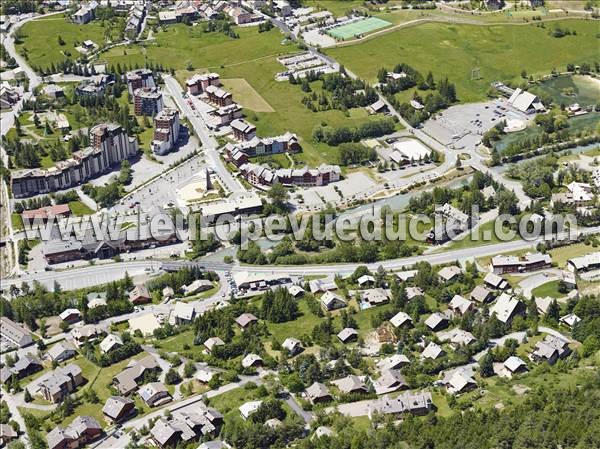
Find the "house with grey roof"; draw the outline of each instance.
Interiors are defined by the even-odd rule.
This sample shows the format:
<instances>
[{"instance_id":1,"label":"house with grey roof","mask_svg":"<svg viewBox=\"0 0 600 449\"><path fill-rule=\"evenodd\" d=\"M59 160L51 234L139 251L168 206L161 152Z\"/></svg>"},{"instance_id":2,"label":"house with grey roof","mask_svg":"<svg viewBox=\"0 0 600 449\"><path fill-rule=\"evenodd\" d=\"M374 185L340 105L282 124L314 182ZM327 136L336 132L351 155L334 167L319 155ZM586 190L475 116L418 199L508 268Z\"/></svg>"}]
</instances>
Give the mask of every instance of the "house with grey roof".
<instances>
[{"instance_id":1,"label":"house with grey roof","mask_svg":"<svg viewBox=\"0 0 600 449\"><path fill-rule=\"evenodd\" d=\"M262 405L263 401L259 400L255 401L250 401L243 404L239 407L239 410L241 415L244 420L246 420L254 413L258 410L261 405Z\"/></svg>"},{"instance_id":2,"label":"house with grey roof","mask_svg":"<svg viewBox=\"0 0 600 449\"><path fill-rule=\"evenodd\" d=\"M123 346L123 342L120 336L113 334L109 334L100 342L99 346L101 352L105 354L119 347Z\"/></svg>"},{"instance_id":3,"label":"house with grey roof","mask_svg":"<svg viewBox=\"0 0 600 449\"><path fill-rule=\"evenodd\" d=\"M142 381L146 372L159 372L161 369L158 363L153 355L149 354L147 356L139 360L133 360L128 364L127 368L122 371L115 376L113 381L120 394L126 395L137 389L138 383Z\"/></svg>"},{"instance_id":4,"label":"house with grey roof","mask_svg":"<svg viewBox=\"0 0 600 449\"><path fill-rule=\"evenodd\" d=\"M142 400L150 407L155 407L171 401L172 399L170 394L162 382L150 382L139 389L138 393Z\"/></svg>"},{"instance_id":5,"label":"house with grey roof","mask_svg":"<svg viewBox=\"0 0 600 449\"><path fill-rule=\"evenodd\" d=\"M14 347L19 348L25 347L31 344L33 340L31 332L26 329L21 325L16 323L8 318L3 316L4 317L0 317L0 339L3 347L10 348Z\"/></svg>"},{"instance_id":6,"label":"house with grey roof","mask_svg":"<svg viewBox=\"0 0 600 449\"><path fill-rule=\"evenodd\" d=\"M537 342L534 349L529 356L530 360L540 363L543 362L547 362L551 365L555 364L560 359L567 357L571 352L568 341L565 340L557 336L547 334L544 340Z\"/></svg>"},{"instance_id":7,"label":"house with grey roof","mask_svg":"<svg viewBox=\"0 0 600 449\"><path fill-rule=\"evenodd\" d=\"M431 342L426 346L421 355L422 358L426 359L430 359L434 360L440 357L442 357L446 354L445 352L440 346L433 342Z\"/></svg>"},{"instance_id":8,"label":"house with grey roof","mask_svg":"<svg viewBox=\"0 0 600 449\"><path fill-rule=\"evenodd\" d=\"M374 414L391 415L398 418L406 414L411 414L419 416L426 415L429 411L433 410L432 394L426 390L421 392L406 392L402 393L395 398L385 396L375 401L371 401L368 406L368 415L371 420Z\"/></svg>"},{"instance_id":9,"label":"house with grey roof","mask_svg":"<svg viewBox=\"0 0 600 449\"><path fill-rule=\"evenodd\" d=\"M123 421L134 414L136 412L134 400L121 396L112 396L107 399L102 411L108 424L118 423Z\"/></svg>"},{"instance_id":10,"label":"house with grey roof","mask_svg":"<svg viewBox=\"0 0 600 449\"><path fill-rule=\"evenodd\" d=\"M361 275L357 280L358 285L362 288L369 286L373 286L375 283L375 278L371 275Z\"/></svg>"},{"instance_id":11,"label":"house with grey roof","mask_svg":"<svg viewBox=\"0 0 600 449\"><path fill-rule=\"evenodd\" d=\"M57 367L54 371L47 373L34 381L27 387L32 395L39 395L48 401L53 403L57 403L63 400L65 396L71 393L79 386L83 384L85 380L82 375L82 369L77 365L73 364L69 364L63 367Z\"/></svg>"},{"instance_id":12,"label":"house with grey roof","mask_svg":"<svg viewBox=\"0 0 600 449\"><path fill-rule=\"evenodd\" d=\"M303 350L303 349L302 345L300 341L294 338L289 337L285 339L281 346L282 346L283 349L287 350L290 355L295 355Z\"/></svg>"},{"instance_id":13,"label":"house with grey roof","mask_svg":"<svg viewBox=\"0 0 600 449\"><path fill-rule=\"evenodd\" d=\"M455 328L450 330L438 333L437 335L440 341L449 343L455 348L461 345L468 345L476 341L476 339L473 334L467 331L457 328Z\"/></svg>"},{"instance_id":14,"label":"house with grey roof","mask_svg":"<svg viewBox=\"0 0 600 449\"><path fill-rule=\"evenodd\" d=\"M471 371L466 369L459 368L454 370L446 376L443 382L447 389L450 394L458 394L466 392L471 390L477 387L477 382L473 379Z\"/></svg>"},{"instance_id":15,"label":"house with grey roof","mask_svg":"<svg viewBox=\"0 0 600 449\"><path fill-rule=\"evenodd\" d=\"M377 364L377 366L380 371L389 370L397 370L405 366L410 364L410 360L406 355L402 354L394 354L390 356L381 360Z\"/></svg>"},{"instance_id":16,"label":"house with grey roof","mask_svg":"<svg viewBox=\"0 0 600 449\"><path fill-rule=\"evenodd\" d=\"M510 323L515 316L524 314L526 310L525 305L520 301L506 293L502 293L489 309L490 316L495 313L498 319L503 323Z\"/></svg>"},{"instance_id":17,"label":"house with grey roof","mask_svg":"<svg viewBox=\"0 0 600 449\"><path fill-rule=\"evenodd\" d=\"M377 380L373 382L373 386L376 394L379 395L390 393L398 390L404 388L408 388L408 384L404 378L401 374L399 370L385 369Z\"/></svg>"},{"instance_id":18,"label":"house with grey roof","mask_svg":"<svg viewBox=\"0 0 600 449\"><path fill-rule=\"evenodd\" d=\"M310 292L314 294L316 293L329 291L333 290L337 290L337 285L332 281L328 281L321 279L314 279L309 281L309 286Z\"/></svg>"},{"instance_id":19,"label":"house with grey roof","mask_svg":"<svg viewBox=\"0 0 600 449\"><path fill-rule=\"evenodd\" d=\"M197 315L195 306L193 303L189 303L178 301L175 306L171 313L169 323L179 325L192 323Z\"/></svg>"},{"instance_id":20,"label":"house with grey roof","mask_svg":"<svg viewBox=\"0 0 600 449\"><path fill-rule=\"evenodd\" d=\"M457 266L448 266L442 268L438 273L439 278L443 282L450 282L456 279L462 274L462 270Z\"/></svg>"},{"instance_id":21,"label":"house with grey roof","mask_svg":"<svg viewBox=\"0 0 600 449\"><path fill-rule=\"evenodd\" d=\"M88 309L93 309L100 306L107 306L107 299L106 301L107 293L105 292L91 292L86 296Z\"/></svg>"},{"instance_id":22,"label":"house with grey roof","mask_svg":"<svg viewBox=\"0 0 600 449\"><path fill-rule=\"evenodd\" d=\"M412 287L412 286L406 288L407 299L410 301L412 299L418 296L423 296L424 294L423 290L418 287Z\"/></svg>"},{"instance_id":23,"label":"house with grey roof","mask_svg":"<svg viewBox=\"0 0 600 449\"><path fill-rule=\"evenodd\" d=\"M463 315L472 309L473 304L467 299L460 295L454 295L448 306L455 314Z\"/></svg>"},{"instance_id":24,"label":"house with grey roof","mask_svg":"<svg viewBox=\"0 0 600 449\"><path fill-rule=\"evenodd\" d=\"M242 360L241 363L243 368L247 368L260 366L263 364L263 360L260 356L256 354L250 353L251 354L247 354Z\"/></svg>"},{"instance_id":25,"label":"house with grey roof","mask_svg":"<svg viewBox=\"0 0 600 449\"><path fill-rule=\"evenodd\" d=\"M487 303L492 301L495 295L488 289L482 285L477 285L470 294L470 299L478 303L482 304Z\"/></svg>"},{"instance_id":26,"label":"house with grey roof","mask_svg":"<svg viewBox=\"0 0 600 449\"><path fill-rule=\"evenodd\" d=\"M506 289L510 286L507 281L497 274L492 272L488 272L484 278L484 283L491 288L496 289L502 290Z\"/></svg>"},{"instance_id":27,"label":"house with grey roof","mask_svg":"<svg viewBox=\"0 0 600 449\"><path fill-rule=\"evenodd\" d=\"M395 328L407 326L405 327L412 327L413 325L413 321L412 319L406 312L400 311L390 319L390 322Z\"/></svg>"},{"instance_id":28,"label":"house with grey roof","mask_svg":"<svg viewBox=\"0 0 600 449\"><path fill-rule=\"evenodd\" d=\"M560 318L560 323L570 328L573 328L577 323L581 321L581 317L580 319L576 314L570 313Z\"/></svg>"},{"instance_id":29,"label":"house with grey roof","mask_svg":"<svg viewBox=\"0 0 600 449\"><path fill-rule=\"evenodd\" d=\"M235 322L243 329L254 323L258 322L258 318L254 315L251 313L244 313L242 314L236 318Z\"/></svg>"},{"instance_id":30,"label":"house with grey roof","mask_svg":"<svg viewBox=\"0 0 600 449\"><path fill-rule=\"evenodd\" d=\"M382 288L374 288L362 291L361 296L362 303L367 305L370 307L388 303L390 299L388 291Z\"/></svg>"},{"instance_id":31,"label":"house with grey roof","mask_svg":"<svg viewBox=\"0 0 600 449\"><path fill-rule=\"evenodd\" d=\"M505 377L511 377L515 374L526 372L528 371L527 363L520 358L516 356L510 356L503 362L502 366L501 375Z\"/></svg>"},{"instance_id":32,"label":"house with grey roof","mask_svg":"<svg viewBox=\"0 0 600 449\"><path fill-rule=\"evenodd\" d=\"M62 340L64 341L59 342L54 345L47 351L46 356L51 360L60 363L73 357L77 354L77 350L75 346L72 342L67 340Z\"/></svg>"},{"instance_id":33,"label":"house with grey roof","mask_svg":"<svg viewBox=\"0 0 600 449\"><path fill-rule=\"evenodd\" d=\"M318 382L314 382L312 385L307 388L305 392L307 398L310 402L314 404L323 402L327 402L332 400L332 396L327 388L324 384Z\"/></svg>"},{"instance_id":34,"label":"house with grey roof","mask_svg":"<svg viewBox=\"0 0 600 449\"><path fill-rule=\"evenodd\" d=\"M4 447L8 445L11 441L16 439L20 435L13 429L11 425L7 424L0 424L0 447Z\"/></svg>"},{"instance_id":35,"label":"house with grey roof","mask_svg":"<svg viewBox=\"0 0 600 449\"><path fill-rule=\"evenodd\" d=\"M150 433L152 440L160 447L173 447L180 444L186 445L208 435L214 434L223 421L223 415L214 409L206 407L202 402L192 411L176 411L169 419L165 418L159 419L151 430Z\"/></svg>"},{"instance_id":36,"label":"house with grey roof","mask_svg":"<svg viewBox=\"0 0 600 449\"><path fill-rule=\"evenodd\" d=\"M206 350L209 354L213 351L215 347L225 345L225 342L219 337L211 337L206 340L203 345L205 346Z\"/></svg>"},{"instance_id":37,"label":"house with grey roof","mask_svg":"<svg viewBox=\"0 0 600 449\"><path fill-rule=\"evenodd\" d=\"M321 296L320 301L322 306L326 311L330 311L346 307L347 305L346 301L342 297L331 291L327 291Z\"/></svg>"},{"instance_id":38,"label":"house with grey roof","mask_svg":"<svg viewBox=\"0 0 600 449\"><path fill-rule=\"evenodd\" d=\"M354 375L350 375L340 379L334 380L331 383L337 387L341 393L345 394L356 393L367 393L368 389L365 381L358 376Z\"/></svg>"},{"instance_id":39,"label":"house with grey roof","mask_svg":"<svg viewBox=\"0 0 600 449\"><path fill-rule=\"evenodd\" d=\"M13 376L17 379L21 379L30 375L43 369L43 366L40 360L32 354L22 354L12 367L6 366L0 368L0 382L5 383Z\"/></svg>"},{"instance_id":40,"label":"house with grey roof","mask_svg":"<svg viewBox=\"0 0 600 449\"><path fill-rule=\"evenodd\" d=\"M337 334L338 339L343 343L347 343L352 341L356 341L358 338L358 333L355 329L351 328L345 328Z\"/></svg>"},{"instance_id":41,"label":"house with grey roof","mask_svg":"<svg viewBox=\"0 0 600 449\"><path fill-rule=\"evenodd\" d=\"M92 416L79 416L74 419L70 425L64 428L57 426L47 434L48 449L76 449L85 446L102 435L103 431L99 423Z\"/></svg>"},{"instance_id":42,"label":"house with grey roof","mask_svg":"<svg viewBox=\"0 0 600 449\"><path fill-rule=\"evenodd\" d=\"M443 329L449 325L449 321L447 317L443 314L439 312L435 312L426 319L424 323L427 327L433 331L437 331Z\"/></svg>"},{"instance_id":43,"label":"house with grey roof","mask_svg":"<svg viewBox=\"0 0 600 449\"><path fill-rule=\"evenodd\" d=\"M76 326L71 330L70 335L76 345L80 347L85 343L94 341L98 338L107 333L104 329L98 325L92 324L86 324L88 325Z\"/></svg>"}]
</instances>

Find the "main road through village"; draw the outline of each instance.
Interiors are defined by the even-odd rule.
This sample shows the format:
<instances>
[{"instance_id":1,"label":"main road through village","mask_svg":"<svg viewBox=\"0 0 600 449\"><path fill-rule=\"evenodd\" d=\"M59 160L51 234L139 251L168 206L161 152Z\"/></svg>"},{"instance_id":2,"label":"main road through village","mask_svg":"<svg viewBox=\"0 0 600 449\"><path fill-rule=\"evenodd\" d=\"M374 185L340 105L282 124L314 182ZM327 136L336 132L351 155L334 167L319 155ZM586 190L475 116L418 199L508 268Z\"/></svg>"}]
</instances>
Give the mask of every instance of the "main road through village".
<instances>
[{"instance_id":1,"label":"main road through village","mask_svg":"<svg viewBox=\"0 0 600 449\"><path fill-rule=\"evenodd\" d=\"M16 278L0 280L0 288L5 289L12 285L20 286L22 282L30 283L36 280L50 289L57 282L65 289L72 289L83 288L108 282L123 277L126 270L131 276L148 274L163 269L183 266L192 262L148 260L121 262L93 265L59 271L45 271L26 274ZM366 264L372 271L381 266L388 270L398 270L421 261L426 261L434 265L460 260L486 257L505 252L531 249L541 242L542 238L528 241L519 240L426 254L403 258L393 259ZM275 274L279 273L293 275L351 273L358 265L354 263L319 265L280 266L276 265L261 266L257 265L234 265L206 260L200 260L193 263L208 270L213 270L219 272L230 271L234 272L251 271L256 273ZM585 235L600 233L600 226L591 228L579 229L579 233ZM565 238L560 233L558 238Z\"/></svg>"}]
</instances>

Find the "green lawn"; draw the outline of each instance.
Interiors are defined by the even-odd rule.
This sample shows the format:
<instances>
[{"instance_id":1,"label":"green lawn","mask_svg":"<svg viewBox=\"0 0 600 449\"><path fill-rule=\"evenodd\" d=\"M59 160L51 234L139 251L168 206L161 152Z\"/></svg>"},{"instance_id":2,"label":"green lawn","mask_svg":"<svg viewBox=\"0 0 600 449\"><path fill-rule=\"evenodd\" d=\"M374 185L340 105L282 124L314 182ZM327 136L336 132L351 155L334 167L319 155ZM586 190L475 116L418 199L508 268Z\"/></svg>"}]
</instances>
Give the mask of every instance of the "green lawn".
<instances>
[{"instance_id":1,"label":"green lawn","mask_svg":"<svg viewBox=\"0 0 600 449\"><path fill-rule=\"evenodd\" d=\"M315 11L322 10L328 10L336 17L344 16L353 9L365 10L364 6L365 2L361 0L305 0L302 6L309 7L313 7Z\"/></svg>"},{"instance_id":2,"label":"green lawn","mask_svg":"<svg viewBox=\"0 0 600 449\"><path fill-rule=\"evenodd\" d=\"M565 294L560 293L558 289L559 281L555 280L544 284L532 290L532 294L536 297L543 297L560 298L565 296Z\"/></svg>"},{"instance_id":3,"label":"green lawn","mask_svg":"<svg viewBox=\"0 0 600 449\"><path fill-rule=\"evenodd\" d=\"M194 70L209 69L217 69L222 66L235 65L249 61L294 51L296 47L280 45L284 37L276 28L269 32L258 33L257 27L235 28L241 38L233 39L221 33L203 33L200 26L191 27L181 24L176 24L156 33L153 41L144 43L113 48L99 56L111 64L132 65L138 64L143 67L146 57L148 62L152 62L176 69L186 69L190 63Z\"/></svg>"},{"instance_id":4,"label":"green lawn","mask_svg":"<svg viewBox=\"0 0 600 449\"><path fill-rule=\"evenodd\" d=\"M378 68L385 64L390 68L397 63L404 62L426 73L431 70L437 80L446 75L456 85L459 99L464 102L479 101L485 99L491 82L497 80L518 80L522 69L535 76L546 74L556 67L564 70L567 63L574 62L573 48L577 48L576 61L593 63L598 56L597 21L570 20L548 23L545 28L539 28L532 24L523 26L510 25L477 26L440 23L428 23L391 32L356 44L328 49L324 52L335 58L359 76L375 81ZM573 30L578 34L560 39L551 37L547 32L556 25ZM471 82L471 70L475 67L480 67L482 79Z\"/></svg>"},{"instance_id":5,"label":"green lawn","mask_svg":"<svg viewBox=\"0 0 600 449\"><path fill-rule=\"evenodd\" d=\"M96 21L83 25L78 25L66 20L62 14L25 23L21 29L24 36L23 42L17 45L17 49L20 53L26 48L28 64L39 67L48 67L52 64L67 59L76 60L81 54L75 48L77 44L89 39L100 45L104 44L105 40L104 36L109 26ZM65 43L61 46L58 40L59 35Z\"/></svg>"},{"instance_id":6,"label":"green lawn","mask_svg":"<svg viewBox=\"0 0 600 449\"><path fill-rule=\"evenodd\" d=\"M586 245L582 243L577 243L579 244L570 245L554 249L549 251L552 257L553 261L560 267L565 267L568 259L585 255L598 251L598 249L590 245Z\"/></svg>"},{"instance_id":7,"label":"green lawn","mask_svg":"<svg viewBox=\"0 0 600 449\"><path fill-rule=\"evenodd\" d=\"M313 328L324 318L320 318L310 312L306 299L300 299L298 302L298 307L300 316L292 321L280 323L267 323L269 331L279 343L283 343L286 338L291 337L299 338L300 335L305 334L310 334Z\"/></svg>"},{"instance_id":8,"label":"green lawn","mask_svg":"<svg viewBox=\"0 0 600 449\"><path fill-rule=\"evenodd\" d=\"M210 406L216 409L225 415L230 412L238 413L237 408L246 402L259 399L265 399L258 396L258 389L247 389L243 387L240 387L209 399Z\"/></svg>"},{"instance_id":9,"label":"green lawn","mask_svg":"<svg viewBox=\"0 0 600 449\"><path fill-rule=\"evenodd\" d=\"M472 247L476 247L491 244L500 243L502 242L494 232L495 219L485 223L478 227L472 236L471 232L468 236L461 240L454 241L448 245L445 249L449 250L462 249ZM521 238L517 235L513 236L515 237L507 241L513 241ZM489 234L490 238L484 239Z\"/></svg>"},{"instance_id":10,"label":"green lawn","mask_svg":"<svg viewBox=\"0 0 600 449\"><path fill-rule=\"evenodd\" d=\"M86 215L90 215L94 213L95 211L90 208L86 205L80 201L71 201L73 202L69 202L69 206L73 215L79 216Z\"/></svg>"},{"instance_id":11,"label":"green lawn","mask_svg":"<svg viewBox=\"0 0 600 449\"><path fill-rule=\"evenodd\" d=\"M11 216L11 221L13 229L17 231L22 230L23 230L24 227L21 215L17 213L12 213Z\"/></svg>"}]
</instances>

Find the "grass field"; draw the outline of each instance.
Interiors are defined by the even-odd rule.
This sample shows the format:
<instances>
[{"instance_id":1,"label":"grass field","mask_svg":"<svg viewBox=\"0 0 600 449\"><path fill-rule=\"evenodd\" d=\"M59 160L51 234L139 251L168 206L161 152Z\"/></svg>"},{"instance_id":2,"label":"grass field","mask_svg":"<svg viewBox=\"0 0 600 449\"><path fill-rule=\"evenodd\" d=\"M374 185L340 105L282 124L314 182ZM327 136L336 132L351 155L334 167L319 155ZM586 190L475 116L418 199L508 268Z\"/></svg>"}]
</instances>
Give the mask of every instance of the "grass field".
<instances>
[{"instance_id":1,"label":"grass field","mask_svg":"<svg viewBox=\"0 0 600 449\"><path fill-rule=\"evenodd\" d=\"M391 23L382 19L375 17L371 17L359 21L333 28L327 31L328 34L339 40L345 40L357 37L386 27L391 25Z\"/></svg>"},{"instance_id":2,"label":"grass field","mask_svg":"<svg viewBox=\"0 0 600 449\"><path fill-rule=\"evenodd\" d=\"M560 298L566 296L558 291L559 280L554 280L556 281L551 281L540 286L532 290L532 294L536 297L543 297Z\"/></svg>"},{"instance_id":3,"label":"grass field","mask_svg":"<svg viewBox=\"0 0 600 449\"><path fill-rule=\"evenodd\" d=\"M81 55L75 48L77 44L89 39L100 45L105 42L105 34L107 27L98 22L92 22L85 25L78 25L66 20L62 14L29 22L23 25L21 29L24 36L23 43L15 45L20 53L26 48L28 64L40 67L49 67L51 63L61 61L68 58L75 60ZM58 35L62 38L65 44L61 46L58 41Z\"/></svg>"},{"instance_id":4,"label":"grass field","mask_svg":"<svg viewBox=\"0 0 600 449\"><path fill-rule=\"evenodd\" d=\"M236 78L234 79L225 79L221 80L225 89L231 92L241 106L246 109L257 112L275 112L274 110L245 79Z\"/></svg>"},{"instance_id":5,"label":"grass field","mask_svg":"<svg viewBox=\"0 0 600 449\"><path fill-rule=\"evenodd\" d=\"M595 252L599 251L599 249L592 246L580 243L578 244L570 245L550 250L549 252L552 257L553 262L557 263L559 267L564 268L568 259L585 255Z\"/></svg>"},{"instance_id":6,"label":"grass field","mask_svg":"<svg viewBox=\"0 0 600 449\"><path fill-rule=\"evenodd\" d=\"M479 101L485 99L491 82L496 80L507 81L519 79L522 69L535 77L548 73L554 68L564 69L567 63L595 62L598 54L597 22L571 20L548 23L545 29L530 25L504 25L482 26L435 23L428 23L387 33L356 44L328 49L324 51L343 64L359 76L375 82L378 68L385 64L389 68L400 62L406 63L425 73L431 69L436 79L447 75L456 85L459 99L464 102ZM574 31L578 34L560 39L549 36L548 30L556 24ZM482 79L471 81L471 71L475 66L481 69ZM573 48L577 48L577 55L573 55Z\"/></svg>"},{"instance_id":7,"label":"grass field","mask_svg":"<svg viewBox=\"0 0 600 449\"><path fill-rule=\"evenodd\" d=\"M354 9L364 10L364 1L360 0L305 0L302 4L306 7L312 7L316 10L328 10L336 17L347 15L346 13Z\"/></svg>"},{"instance_id":8,"label":"grass field","mask_svg":"<svg viewBox=\"0 0 600 449\"><path fill-rule=\"evenodd\" d=\"M485 223L478 227L476 231L471 236L471 232L468 236L461 240L454 241L448 245L445 249L450 250L461 249L471 247L475 247L492 244L499 243L501 242L494 231L495 223L495 219ZM484 240L484 235L490 233L492 239ZM515 237L509 241L520 239L519 235L515 235ZM505 228L506 232L509 229Z\"/></svg>"},{"instance_id":9,"label":"grass field","mask_svg":"<svg viewBox=\"0 0 600 449\"><path fill-rule=\"evenodd\" d=\"M80 201L71 201L73 202L69 202L69 206L73 215L79 216L86 215L90 215L94 213L94 210L93 210L86 205Z\"/></svg>"},{"instance_id":10,"label":"grass field","mask_svg":"<svg viewBox=\"0 0 600 449\"><path fill-rule=\"evenodd\" d=\"M102 54L100 58L112 64L131 65L144 65L145 60L178 70L187 68L191 65L194 70L205 69L217 70L223 66L236 65L249 61L256 61L262 58L295 51L297 47L290 45L282 45L281 41L285 37L276 29L260 34L255 27L241 28L235 28L241 38L233 39L221 33L203 33L200 27L191 27L181 24L168 26L165 31L156 32L154 40L146 43L113 48Z\"/></svg>"}]
</instances>

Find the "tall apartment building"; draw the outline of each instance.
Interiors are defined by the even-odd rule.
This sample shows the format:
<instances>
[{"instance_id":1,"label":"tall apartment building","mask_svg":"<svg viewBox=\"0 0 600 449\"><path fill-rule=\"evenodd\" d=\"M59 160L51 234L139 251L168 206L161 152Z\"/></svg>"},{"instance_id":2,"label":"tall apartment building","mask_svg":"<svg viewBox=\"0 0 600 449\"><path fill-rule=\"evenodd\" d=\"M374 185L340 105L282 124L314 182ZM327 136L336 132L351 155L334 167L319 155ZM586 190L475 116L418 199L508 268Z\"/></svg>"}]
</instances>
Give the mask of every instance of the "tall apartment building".
<instances>
[{"instance_id":1,"label":"tall apartment building","mask_svg":"<svg viewBox=\"0 0 600 449\"><path fill-rule=\"evenodd\" d=\"M126 134L120 125L111 123L105 123L94 126L89 133L91 146L73 153L72 157L64 161L57 162L55 166L47 169L34 168L12 172L12 190L15 198L22 198L69 188L80 184L96 176L109 170L113 166L128 158L135 156L138 152L138 144L137 139Z\"/></svg>"},{"instance_id":2,"label":"tall apartment building","mask_svg":"<svg viewBox=\"0 0 600 449\"><path fill-rule=\"evenodd\" d=\"M152 144L152 149L155 154L162 155L166 154L174 148L179 136L180 125L179 120L179 112L175 109L169 108L165 108L154 117L154 125L155 129Z\"/></svg>"},{"instance_id":3,"label":"tall apartment building","mask_svg":"<svg viewBox=\"0 0 600 449\"><path fill-rule=\"evenodd\" d=\"M139 88L134 91L133 99L134 105L134 111L135 115L156 116L164 107L161 89L155 87L152 88L148 87L143 88Z\"/></svg>"},{"instance_id":4,"label":"tall apartment building","mask_svg":"<svg viewBox=\"0 0 600 449\"><path fill-rule=\"evenodd\" d=\"M153 72L148 69L137 69L132 71L127 72L125 76L128 88L129 93L133 95L136 89L143 88L152 88L157 87L153 77Z\"/></svg>"}]
</instances>

